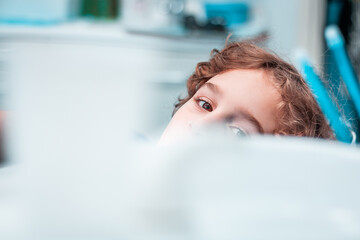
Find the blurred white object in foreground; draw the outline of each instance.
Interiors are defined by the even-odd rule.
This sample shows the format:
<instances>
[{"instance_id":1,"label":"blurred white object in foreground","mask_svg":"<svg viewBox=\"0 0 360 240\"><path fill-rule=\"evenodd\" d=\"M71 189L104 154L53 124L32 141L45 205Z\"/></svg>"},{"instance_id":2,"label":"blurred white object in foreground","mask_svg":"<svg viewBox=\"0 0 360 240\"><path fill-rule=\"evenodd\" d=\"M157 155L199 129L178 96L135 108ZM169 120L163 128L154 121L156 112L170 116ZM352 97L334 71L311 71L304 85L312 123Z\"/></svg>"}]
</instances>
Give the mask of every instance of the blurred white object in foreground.
<instances>
[{"instance_id":1,"label":"blurred white object in foreground","mask_svg":"<svg viewBox=\"0 0 360 240\"><path fill-rule=\"evenodd\" d=\"M360 181L360 149L337 143L296 138L257 137L232 141L214 136L206 139L196 138L181 145L164 148L145 146L126 149L120 159L96 156L82 152L69 156L60 163L57 158L51 160L43 159L1 170L1 189L0 208L4 210L0 216L1 229L0 234L1 239L208 239L317 239L360 239L360 193L357 186Z\"/></svg>"}]
</instances>

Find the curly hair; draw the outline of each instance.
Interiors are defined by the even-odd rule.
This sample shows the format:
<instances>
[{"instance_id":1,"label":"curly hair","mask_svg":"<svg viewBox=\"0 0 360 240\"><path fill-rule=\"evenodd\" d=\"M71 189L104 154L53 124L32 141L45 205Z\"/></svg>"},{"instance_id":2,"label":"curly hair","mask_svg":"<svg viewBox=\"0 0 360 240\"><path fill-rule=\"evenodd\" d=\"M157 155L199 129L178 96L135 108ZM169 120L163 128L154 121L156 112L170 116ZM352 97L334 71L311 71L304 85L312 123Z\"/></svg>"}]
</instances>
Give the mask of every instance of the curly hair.
<instances>
[{"instance_id":1,"label":"curly hair","mask_svg":"<svg viewBox=\"0 0 360 240\"><path fill-rule=\"evenodd\" d=\"M261 48L249 42L234 42L229 44L221 51L215 49L211 52L211 56L209 62L202 62L198 63L194 72L187 81L187 87L188 95L183 98L179 98L174 110L173 114L190 99L192 98L199 88L214 76L230 70L239 69L263 69L268 75L281 96L281 100L278 106L277 127L274 134L300 136L305 136L319 138L334 139L334 135L328 123L310 90L303 78L294 66L284 61L280 57Z\"/></svg>"}]
</instances>

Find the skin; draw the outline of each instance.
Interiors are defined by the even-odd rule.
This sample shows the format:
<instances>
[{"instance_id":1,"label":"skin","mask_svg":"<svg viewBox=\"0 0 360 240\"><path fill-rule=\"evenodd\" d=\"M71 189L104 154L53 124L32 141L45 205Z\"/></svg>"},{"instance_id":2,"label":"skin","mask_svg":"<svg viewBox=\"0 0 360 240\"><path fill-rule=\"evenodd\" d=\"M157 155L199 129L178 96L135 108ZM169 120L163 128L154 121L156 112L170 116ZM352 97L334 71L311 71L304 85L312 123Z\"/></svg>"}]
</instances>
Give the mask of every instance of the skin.
<instances>
[{"instance_id":1,"label":"skin","mask_svg":"<svg viewBox=\"0 0 360 240\"><path fill-rule=\"evenodd\" d=\"M159 144L166 144L174 142L194 134L198 134L209 126L214 125L221 125L230 132L236 135L267 134L273 134L277 126L276 122L277 106L280 101L280 94L273 85L270 77L261 69L252 70L242 69L228 71L217 75L212 78L198 90L196 94L178 110L171 120L160 139Z\"/></svg>"}]
</instances>

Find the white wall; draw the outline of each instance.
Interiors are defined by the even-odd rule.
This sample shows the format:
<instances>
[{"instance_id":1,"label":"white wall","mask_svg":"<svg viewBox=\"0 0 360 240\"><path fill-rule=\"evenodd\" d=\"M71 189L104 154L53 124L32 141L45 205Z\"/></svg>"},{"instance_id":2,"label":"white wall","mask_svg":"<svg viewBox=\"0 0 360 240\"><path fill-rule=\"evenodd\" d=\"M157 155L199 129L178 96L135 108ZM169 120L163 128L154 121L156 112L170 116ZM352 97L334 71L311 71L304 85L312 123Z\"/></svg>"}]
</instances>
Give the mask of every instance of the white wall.
<instances>
[{"instance_id":1,"label":"white wall","mask_svg":"<svg viewBox=\"0 0 360 240\"><path fill-rule=\"evenodd\" d=\"M325 23L325 19L326 5L325 0L261 0L262 4L260 4L267 15L268 21L268 27L270 30L271 38L269 42L269 47L273 49L283 57L288 58L291 56L296 48L304 48L308 53L310 58L316 66L320 66L322 62L323 50L323 27Z\"/></svg>"}]
</instances>

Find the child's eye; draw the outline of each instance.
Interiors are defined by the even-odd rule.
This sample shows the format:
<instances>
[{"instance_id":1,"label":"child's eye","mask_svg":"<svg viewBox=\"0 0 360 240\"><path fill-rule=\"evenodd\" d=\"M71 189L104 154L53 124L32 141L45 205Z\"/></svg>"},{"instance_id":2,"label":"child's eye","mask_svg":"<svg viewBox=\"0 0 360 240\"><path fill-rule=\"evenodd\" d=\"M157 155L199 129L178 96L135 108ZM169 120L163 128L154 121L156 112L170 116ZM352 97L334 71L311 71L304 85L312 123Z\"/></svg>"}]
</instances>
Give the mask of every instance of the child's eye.
<instances>
[{"instance_id":1,"label":"child's eye","mask_svg":"<svg viewBox=\"0 0 360 240\"><path fill-rule=\"evenodd\" d=\"M207 111L211 112L213 109L210 103L207 102L203 100L199 99L198 102L199 106Z\"/></svg>"},{"instance_id":2,"label":"child's eye","mask_svg":"<svg viewBox=\"0 0 360 240\"><path fill-rule=\"evenodd\" d=\"M229 128L233 133L235 136L247 136L248 134L247 135L246 131L241 128L237 127L229 126Z\"/></svg>"}]
</instances>

